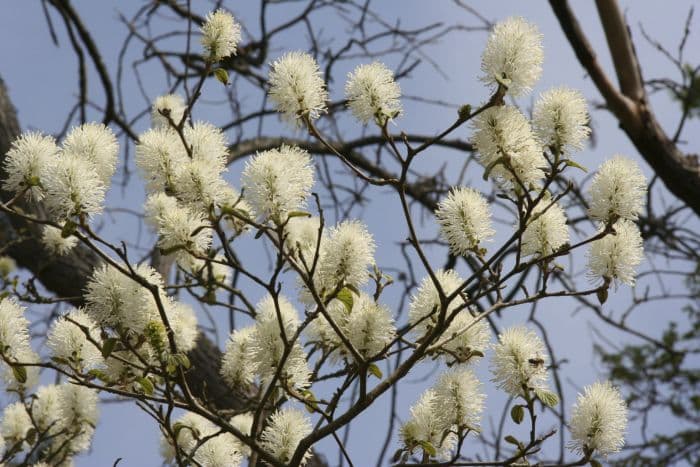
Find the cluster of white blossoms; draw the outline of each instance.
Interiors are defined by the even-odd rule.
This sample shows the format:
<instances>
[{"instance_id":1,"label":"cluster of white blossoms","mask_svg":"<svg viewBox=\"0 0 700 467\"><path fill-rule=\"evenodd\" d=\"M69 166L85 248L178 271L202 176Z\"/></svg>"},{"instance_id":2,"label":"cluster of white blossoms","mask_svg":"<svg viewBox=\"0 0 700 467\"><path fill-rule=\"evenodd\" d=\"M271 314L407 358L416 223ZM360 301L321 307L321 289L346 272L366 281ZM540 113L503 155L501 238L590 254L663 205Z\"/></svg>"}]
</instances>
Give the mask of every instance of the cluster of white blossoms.
<instances>
[{"instance_id":1,"label":"cluster of white blossoms","mask_svg":"<svg viewBox=\"0 0 700 467\"><path fill-rule=\"evenodd\" d=\"M551 89L541 94L534 107L533 114L533 125L540 143L545 147L553 148L556 152L569 152L582 149L590 134L588 123L589 119L586 100L579 91L564 86Z\"/></svg>"},{"instance_id":2,"label":"cluster of white blossoms","mask_svg":"<svg viewBox=\"0 0 700 467\"><path fill-rule=\"evenodd\" d=\"M473 431L478 432L485 400L485 396L481 391L481 384L470 369L463 368L443 373L433 387L424 392L418 401L410 410L411 416L409 420L402 425L400 430L401 438L407 452L412 453L417 447L427 452L434 451L437 458L444 460L448 459L457 442L457 435Z\"/></svg>"},{"instance_id":3,"label":"cluster of white blossoms","mask_svg":"<svg viewBox=\"0 0 700 467\"><path fill-rule=\"evenodd\" d=\"M256 323L249 327L234 331L230 337L222 361L221 374L225 381L234 389L244 389L257 378L265 384L275 383L289 389L294 388L306 388L309 384L310 372L304 351L298 340L293 340L300 324L298 313L291 303L284 297L280 296L275 299L271 296L267 296L256 305ZM278 368L282 366L278 379ZM291 346L287 352L287 345Z\"/></svg>"},{"instance_id":4,"label":"cluster of white blossoms","mask_svg":"<svg viewBox=\"0 0 700 467\"><path fill-rule=\"evenodd\" d=\"M543 342L535 332L523 326L516 326L504 330L499 336L498 343L494 345L494 354L491 360L491 369L493 376L493 380L499 387L512 396L522 396L531 390L537 390L546 389L548 376L547 371L548 356Z\"/></svg>"},{"instance_id":5,"label":"cluster of white blossoms","mask_svg":"<svg viewBox=\"0 0 700 467\"><path fill-rule=\"evenodd\" d=\"M0 369L4 381L10 390L20 390L34 386L38 381L39 371L38 367L24 367L10 366L7 362L30 363L39 362L39 356L32 350L28 330L29 322L24 315L26 309L11 298L0 299L0 354L3 358L0 362Z\"/></svg>"},{"instance_id":6,"label":"cluster of white blossoms","mask_svg":"<svg viewBox=\"0 0 700 467\"><path fill-rule=\"evenodd\" d=\"M451 251L454 255L465 255L471 251L477 251L482 243L491 239L495 233L492 227L491 212L487 200L476 190L469 188L459 187L453 189L445 199L441 200L435 213L436 218L440 226L440 233L448 243Z\"/></svg>"},{"instance_id":7,"label":"cluster of white blossoms","mask_svg":"<svg viewBox=\"0 0 700 467\"><path fill-rule=\"evenodd\" d=\"M78 244L78 239L74 236L63 237L61 229L49 225L45 225L42 230L41 242L49 253L59 256L63 256L69 253Z\"/></svg>"},{"instance_id":8,"label":"cluster of white blossoms","mask_svg":"<svg viewBox=\"0 0 700 467\"><path fill-rule=\"evenodd\" d=\"M604 456L620 451L624 443L624 439L627 422L627 407L618 389L613 386L608 382L597 382L584 388L583 394L579 394L576 402L573 407L569 425L571 432L570 448L581 455L591 451Z\"/></svg>"},{"instance_id":9,"label":"cluster of white blossoms","mask_svg":"<svg viewBox=\"0 0 700 467\"><path fill-rule=\"evenodd\" d=\"M461 293L446 306L445 320L456 313L446 330L441 333L440 337L431 349L438 354L443 356L448 362L468 362L475 357L482 357L489 345L490 337L490 329L486 320L475 320L468 308L460 309L466 305ZM409 307L409 323L415 336L419 339L423 338L437 326L441 307L441 302L437 287L430 276L425 276L411 300ZM435 276L445 295L449 296L459 289L464 281L455 270L435 270Z\"/></svg>"},{"instance_id":10,"label":"cluster of white blossoms","mask_svg":"<svg viewBox=\"0 0 700 467\"><path fill-rule=\"evenodd\" d=\"M55 321L48 334L46 343L55 361L66 364L83 371L99 367L103 365L102 348L102 340L98 326L92 318L82 309L74 309Z\"/></svg>"},{"instance_id":11,"label":"cluster of white blossoms","mask_svg":"<svg viewBox=\"0 0 700 467\"><path fill-rule=\"evenodd\" d=\"M548 256L555 252L569 241L569 234L566 215L564 209L557 203L545 196L533 209L530 218L522 235L522 239L521 252L523 256L530 256L534 255L540 257Z\"/></svg>"},{"instance_id":12,"label":"cluster of white blossoms","mask_svg":"<svg viewBox=\"0 0 700 467\"><path fill-rule=\"evenodd\" d=\"M177 419L173 426L172 434L162 436L160 441L161 453L167 465L181 465L181 459L191 458L198 465L205 467L237 467L241 465L245 457L250 456L250 449L238 438L230 433L221 432L218 426L200 415L188 412ZM253 420L252 415L245 413L233 417L227 421L244 435L249 436ZM174 434L177 439L172 439Z\"/></svg>"},{"instance_id":13,"label":"cluster of white blossoms","mask_svg":"<svg viewBox=\"0 0 700 467\"><path fill-rule=\"evenodd\" d=\"M517 192L534 190L545 175L543 170L548 164L543 154L542 147L534 136L530 123L524 115L514 106L507 105L488 108L473 120L474 133L471 140L479 155L479 160L488 172L490 177L499 182L506 188L512 188Z\"/></svg>"},{"instance_id":14,"label":"cluster of white blossoms","mask_svg":"<svg viewBox=\"0 0 700 467\"><path fill-rule=\"evenodd\" d=\"M250 203L254 214L262 221L269 219L280 225L286 221L290 213L304 208L314 182L314 169L308 152L295 146L282 145L279 149L273 149L259 153L247 162L241 176L241 181L246 200Z\"/></svg>"},{"instance_id":15,"label":"cluster of white blossoms","mask_svg":"<svg viewBox=\"0 0 700 467\"><path fill-rule=\"evenodd\" d=\"M270 416L269 425L266 427L261 436L261 445L265 450L282 463L288 463L291 459L298 446L300 441L311 433L313 429L310 421L303 411L293 408L284 408L277 411ZM304 454L300 465L304 465L308 460L311 454L311 450L307 450Z\"/></svg>"},{"instance_id":16,"label":"cluster of white blossoms","mask_svg":"<svg viewBox=\"0 0 700 467\"><path fill-rule=\"evenodd\" d=\"M590 185L589 192L591 202L588 214L592 218L604 223L614 222L618 219L636 220L644 206L647 189L646 179L636 162L617 154L611 159L603 163L596 173Z\"/></svg>"},{"instance_id":17,"label":"cluster of white blossoms","mask_svg":"<svg viewBox=\"0 0 700 467\"><path fill-rule=\"evenodd\" d=\"M371 119L381 126L390 120L395 118L400 114L402 109L400 100L401 94L401 89L394 79L393 72L380 62L360 65L352 72L348 74L348 78L345 87L345 94L350 110L357 120L366 125Z\"/></svg>"},{"instance_id":18,"label":"cluster of white blossoms","mask_svg":"<svg viewBox=\"0 0 700 467\"><path fill-rule=\"evenodd\" d=\"M588 252L588 276L592 281L597 282L601 279L608 281L613 281L633 286L636 280L636 269L643 259L643 242L638 226L629 220L620 219L613 226L614 232L592 243Z\"/></svg>"},{"instance_id":19,"label":"cluster of white blossoms","mask_svg":"<svg viewBox=\"0 0 700 467\"><path fill-rule=\"evenodd\" d=\"M536 26L519 17L507 19L496 24L489 37L481 59L481 69L484 74L480 79L484 82L495 87L501 84L507 88L508 93L516 97L530 92L535 83L539 80L542 73L542 64L544 57L544 52L542 46L542 36Z\"/></svg>"},{"instance_id":20,"label":"cluster of white blossoms","mask_svg":"<svg viewBox=\"0 0 700 467\"><path fill-rule=\"evenodd\" d=\"M207 58L213 62L217 62L226 57L236 54L236 49L241 37L241 30L240 25L236 22L231 14L220 9L208 14L204 23L201 28L202 35L201 40L202 45L207 53Z\"/></svg>"},{"instance_id":21,"label":"cluster of white blossoms","mask_svg":"<svg viewBox=\"0 0 700 467\"><path fill-rule=\"evenodd\" d=\"M119 147L112 131L104 125L95 123L86 123L71 129L60 148L52 137L33 132L25 133L15 140L4 161L5 178L2 185L4 189L18 196L22 195L43 205L50 216L49 220L62 225L68 221L82 223L102 211L105 194L115 171ZM75 241L58 242L55 234L45 232L46 248L51 252L65 254L75 245Z\"/></svg>"},{"instance_id":22,"label":"cluster of white blossoms","mask_svg":"<svg viewBox=\"0 0 700 467\"><path fill-rule=\"evenodd\" d=\"M59 385L48 385L39 387L32 399L26 402L18 401L5 407L0 424L0 433L8 448L13 446L15 455L19 452L31 450L37 439L45 440L42 444L42 457L53 459L52 465L72 465L72 457L89 449L99 416L97 391L89 388L69 383L64 383Z\"/></svg>"},{"instance_id":23,"label":"cluster of white blossoms","mask_svg":"<svg viewBox=\"0 0 700 467\"><path fill-rule=\"evenodd\" d=\"M306 116L310 119L316 119L326 111L326 104L328 96L324 80L315 59L309 53L294 51L285 54L271 64L268 80L269 86L269 97L285 120L295 125L301 124L301 118Z\"/></svg>"}]
</instances>

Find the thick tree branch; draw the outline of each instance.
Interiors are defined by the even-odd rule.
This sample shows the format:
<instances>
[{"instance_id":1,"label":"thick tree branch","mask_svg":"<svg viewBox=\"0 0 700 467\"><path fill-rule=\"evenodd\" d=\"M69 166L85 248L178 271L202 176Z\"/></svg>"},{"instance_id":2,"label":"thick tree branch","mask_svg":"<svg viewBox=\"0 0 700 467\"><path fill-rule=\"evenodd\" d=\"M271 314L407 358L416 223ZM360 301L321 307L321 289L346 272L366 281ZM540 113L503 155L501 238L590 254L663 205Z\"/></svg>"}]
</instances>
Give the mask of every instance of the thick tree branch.
<instances>
[{"instance_id":1,"label":"thick tree branch","mask_svg":"<svg viewBox=\"0 0 700 467\"><path fill-rule=\"evenodd\" d=\"M700 168L694 158L684 155L668 136L660 125L650 107L643 89L638 86L641 76L638 63L627 28L615 0L599 0L598 5L601 17L605 17L603 22L618 76L623 92L619 91L606 75L567 1L563 0L550 0L550 4L580 63L589 74L604 98L609 109L617 118L622 128L645 160L663 181L668 190L700 215Z\"/></svg>"}]
</instances>

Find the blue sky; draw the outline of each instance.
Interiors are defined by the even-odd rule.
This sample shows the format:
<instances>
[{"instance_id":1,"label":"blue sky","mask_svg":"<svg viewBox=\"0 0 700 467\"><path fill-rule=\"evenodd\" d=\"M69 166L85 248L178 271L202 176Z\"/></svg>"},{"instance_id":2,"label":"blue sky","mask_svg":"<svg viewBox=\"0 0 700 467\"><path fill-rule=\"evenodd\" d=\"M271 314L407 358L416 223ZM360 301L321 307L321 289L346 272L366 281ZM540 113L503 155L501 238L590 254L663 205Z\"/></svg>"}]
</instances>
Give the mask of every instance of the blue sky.
<instances>
[{"instance_id":1,"label":"blue sky","mask_svg":"<svg viewBox=\"0 0 700 467\"><path fill-rule=\"evenodd\" d=\"M53 47L39 1L9 0L3 3L0 18L0 75L6 82L24 128L57 133L75 98L77 63L60 23L56 21L61 47ZM460 104L477 105L488 97L488 92L478 81L479 57L487 35L482 32L457 34L428 49L430 58L441 65L445 77L424 66L402 85L403 93ZM544 75L533 94L517 101L526 110L534 96L549 87L563 84L580 89L589 100L601 102L599 95L578 64L546 1L472 2L482 15L494 21L518 14L537 24L544 35L545 58ZM158 465L158 431L152 421L131 404L108 402L102 405L102 420L93 445L93 452L76 460L78 466L111 465L117 457L123 457L122 466ZM560 300L547 303L537 315L548 325L558 358L566 358L566 396L570 404L577 389L596 380L600 372L591 353L592 328L601 324L585 313L576 313L572 301ZM657 2L621 2L630 21L646 79L675 73L667 61L640 38L639 23L656 39L672 48L676 46L691 0L678 0L661 12ZM73 1L96 40L112 77L116 71L116 58L127 28L117 20L120 12L129 17L142 2L133 0ZM354 214L368 224L378 243L377 263L385 268L403 266L396 242L406 237L397 202L386 190L371 190L372 204ZM377 2L379 14L388 19L400 17L404 26L418 26L433 22L475 24L474 20L449 1L396 0ZM386 395L354 423L348 448L356 466L373 465L383 438L388 411ZM618 130L616 121L603 111L594 111L593 122L596 144L578 155L583 164L591 169L618 152L640 159L626 137ZM426 134L441 130L454 121L454 111L404 101L405 116L398 121L396 130ZM574 2L577 14L606 70L613 71L593 2ZM400 386L399 413L404 417L426 383L418 380L434 368L428 363L417 368ZM214 102L223 95L219 84L211 80L204 88L203 105L195 111L195 117L221 123L224 115ZM104 217L106 236L138 240L133 218L125 213ZM108 202L112 206L137 207L143 197L143 186L135 177L125 190L113 187ZM438 149L426 152L416 163L427 173L444 164L458 164L463 154ZM655 330L676 312L646 307L633 317L631 323L645 330ZM255 34L257 26L256 2L226 2L234 15ZM678 109L664 96L653 96L652 103L662 124L673 125L678 117ZM130 69L125 70L125 101L133 113L145 106ZM144 75L144 85L151 98L167 89L156 69ZM244 261L259 262L260 272L266 269L265 253L248 240ZM606 305L610 310L623 307L630 299L630 290L621 287ZM296 29L281 39L287 48L303 47L304 32ZM524 322L530 309L509 309L501 324ZM299 8L290 3L288 7L275 7L269 22L281 22ZM489 389L488 414L496 421L502 396ZM437 227L425 217L419 224L423 236L433 237ZM695 120L688 131L688 147L697 147L700 141ZM271 124L263 129L265 135L294 134L281 125ZM320 16L316 20L326 22L327 37L341 24L337 18ZM97 102L102 101L96 78L91 72L90 87ZM438 264L445 258L442 249L427 249L431 258ZM479 185L481 171L468 172L465 183ZM241 164L231 167L228 179L237 186ZM330 84L331 94L337 97L342 94L342 78ZM487 363L483 362L476 369L482 381L488 381ZM692 63L700 61L700 50L691 48L686 59ZM385 301L393 305L399 290L389 291ZM335 453L331 441L323 441L320 450ZM575 257L575 271L584 267L582 254ZM469 131L463 127L454 136L467 139ZM260 290L250 290L255 302L261 295ZM272 50L271 59L283 53L283 49ZM349 123L348 135L359 131ZM204 12L203 2L193 2ZM483 422L488 431L488 415ZM223 343L226 332L219 333ZM356 64L347 63L348 71ZM145 121L137 129L145 129Z\"/></svg>"}]
</instances>

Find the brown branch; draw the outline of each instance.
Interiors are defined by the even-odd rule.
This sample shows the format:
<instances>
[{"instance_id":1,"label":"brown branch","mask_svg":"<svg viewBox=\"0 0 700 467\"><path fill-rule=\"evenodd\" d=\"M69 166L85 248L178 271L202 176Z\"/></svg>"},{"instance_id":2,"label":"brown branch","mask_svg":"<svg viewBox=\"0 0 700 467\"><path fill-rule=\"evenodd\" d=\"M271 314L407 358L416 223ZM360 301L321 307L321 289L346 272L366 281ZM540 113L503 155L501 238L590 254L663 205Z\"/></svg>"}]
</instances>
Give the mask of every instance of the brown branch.
<instances>
[{"instance_id":1,"label":"brown branch","mask_svg":"<svg viewBox=\"0 0 700 467\"><path fill-rule=\"evenodd\" d=\"M623 129L640 154L662 180L669 191L700 215L700 168L694 158L683 154L668 136L659 123L649 105L644 92L639 96L636 80L642 80L641 73L637 78L634 73L639 73L639 65L625 24L616 2L612 0L598 0L600 15L605 16L604 27L623 92L619 91L610 80L598 61L590 43L566 0L550 0L550 4L561 26L579 61L591 77L599 91L605 99L608 108L615 116Z\"/></svg>"}]
</instances>

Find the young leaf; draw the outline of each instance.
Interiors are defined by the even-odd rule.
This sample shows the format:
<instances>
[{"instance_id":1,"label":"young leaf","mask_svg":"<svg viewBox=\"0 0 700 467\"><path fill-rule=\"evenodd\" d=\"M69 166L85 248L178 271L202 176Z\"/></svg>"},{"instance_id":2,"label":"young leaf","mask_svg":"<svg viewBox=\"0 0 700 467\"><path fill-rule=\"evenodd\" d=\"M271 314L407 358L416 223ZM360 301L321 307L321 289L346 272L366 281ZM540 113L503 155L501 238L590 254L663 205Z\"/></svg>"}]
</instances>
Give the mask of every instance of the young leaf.
<instances>
[{"instance_id":1,"label":"young leaf","mask_svg":"<svg viewBox=\"0 0 700 467\"><path fill-rule=\"evenodd\" d=\"M554 407L559 403L559 399L556 393L543 389L535 389L535 393L538 399L545 405L549 407Z\"/></svg>"},{"instance_id":2,"label":"young leaf","mask_svg":"<svg viewBox=\"0 0 700 467\"><path fill-rule=\"evenodd\" d=\"M379 379L382 379L383 375L382 371L379 368L376 364L372 363L370 363L368 367L368 371L373 375Z\"/></svg>"},{"instance_id":3,"label":"young leaf","mask_svg":"<svg viewBox=\"0 0 700 467\"><path fill-rule=\"evenodd\" d=\"M343 303L348 313L351 313L354 303L354 299L352 294L350 290L346 287L338 292L336 298Z\"/></svg>"},{"instance_id":4,"label":"young leaf","mask_svg":"<svg viewBox=\"0 0 700 467\"><path fill-rule=\"evenodd\" d=\"M519 424L523 421L525 413L524 414L524 409L522 405L517 405L513 406L510 412L511 417L513 421L517 424Z\"/></svg>"}]
</instances>

